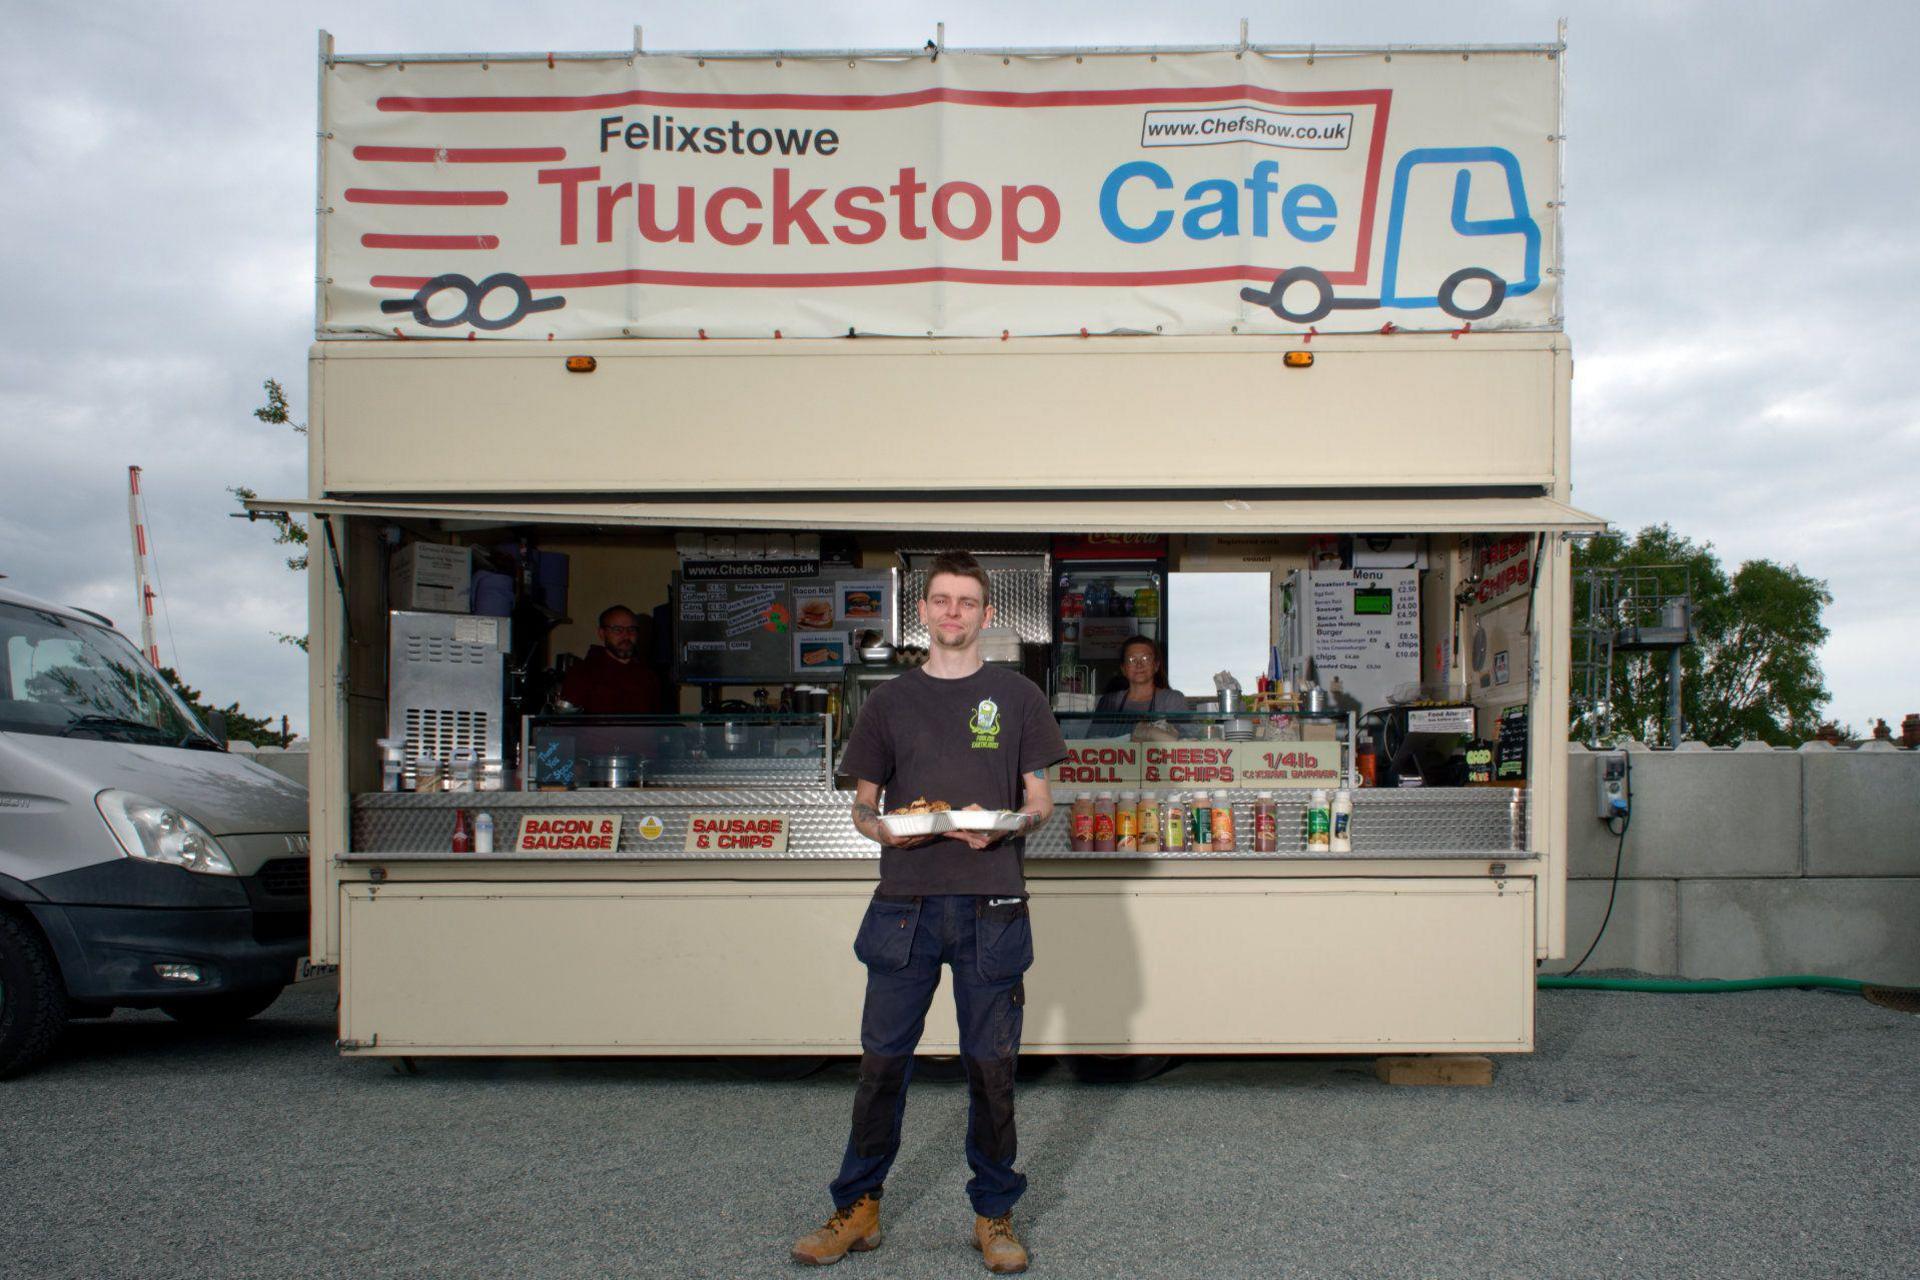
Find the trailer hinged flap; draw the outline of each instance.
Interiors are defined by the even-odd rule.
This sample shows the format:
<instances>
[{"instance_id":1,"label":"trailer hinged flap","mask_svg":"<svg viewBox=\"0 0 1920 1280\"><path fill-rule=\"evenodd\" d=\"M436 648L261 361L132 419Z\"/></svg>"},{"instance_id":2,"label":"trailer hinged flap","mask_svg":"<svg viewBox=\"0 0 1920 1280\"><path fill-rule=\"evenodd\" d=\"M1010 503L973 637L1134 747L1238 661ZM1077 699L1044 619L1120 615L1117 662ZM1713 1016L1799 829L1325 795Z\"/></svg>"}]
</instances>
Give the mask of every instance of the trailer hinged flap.
<instances>
[{"instance_id":1,"label":"trailer hinged flap","mask_svg":"<svg viewBox=\"0 0 1920 1280\"><path fill-rule=\"evenodd\" d=\"M678 497L649 502L487 501L363 501L259 498L244 503L249 512L359 516L390 520L431 520L474 525L567 524L669 528L764 528L968 532L1121 532L1209 534L1300 534L1334 532L1604 532L1606 520L1544 496L1285 498L1117 498L1094 500L959 498L943 495L937 498L704 501Z\"/></svg>"}]
</instances>

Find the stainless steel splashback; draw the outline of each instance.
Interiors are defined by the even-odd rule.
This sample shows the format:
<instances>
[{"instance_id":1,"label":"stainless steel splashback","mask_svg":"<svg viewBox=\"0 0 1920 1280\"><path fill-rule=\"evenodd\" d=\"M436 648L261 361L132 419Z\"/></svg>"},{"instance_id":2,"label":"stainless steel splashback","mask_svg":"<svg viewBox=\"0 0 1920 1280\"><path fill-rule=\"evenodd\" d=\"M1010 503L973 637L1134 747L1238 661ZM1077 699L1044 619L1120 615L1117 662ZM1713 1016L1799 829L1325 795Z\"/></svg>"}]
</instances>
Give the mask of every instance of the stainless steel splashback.
<instances>
[{"instance_id":1,"label":"stainless steel splashback","mask_svg":"<svg viewBox=\"0 0 1920 1280\"><path fill-rule=\"evenodd\" d=\"M1051 644L1053 629L1050 571L1051 557L1046 554L1009 554L975 550L976 557L987 572L997 625L1014 629L1024 644ZM926 587L928 554L911 553L904 556L908 568L902 578L899 612L902 645L926 648L930 641L926 626L919 621L917 607Z\"/></svg>"}]
</instances>

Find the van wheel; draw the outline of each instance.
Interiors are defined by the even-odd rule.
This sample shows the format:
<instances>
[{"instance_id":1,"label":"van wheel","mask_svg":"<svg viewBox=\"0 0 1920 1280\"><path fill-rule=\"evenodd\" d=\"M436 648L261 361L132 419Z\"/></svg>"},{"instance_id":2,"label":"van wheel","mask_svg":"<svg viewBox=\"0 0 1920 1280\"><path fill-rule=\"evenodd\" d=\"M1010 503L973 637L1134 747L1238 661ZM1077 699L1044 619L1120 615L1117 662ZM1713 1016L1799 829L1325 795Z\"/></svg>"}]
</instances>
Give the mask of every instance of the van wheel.
<instances>
[{"instance_id":1,"label":"van wheel","mask_svg":"<svg viewBox=\"0 0 1920 1280\"><path fill-rule=\"evenodd\" d=\"M35 927L17 917L0 910L0 1080L28 1072L48 1055L66 1026L68 1000L53 954Z\"/></svg>"},{"instance_id":2,"label":"van wheel","mask_svg":"<svg viewBox=\"0 0 1920 1280\"><path fill-rule=\"evenodd\" d=\"M262 1012L277 1000L284 988L276 986L257 990L228 992L164 1003L159 1006L166 1015L180 1022L193 1025L218 1025L242 1022Z\"/></svg>"}]
</instances>

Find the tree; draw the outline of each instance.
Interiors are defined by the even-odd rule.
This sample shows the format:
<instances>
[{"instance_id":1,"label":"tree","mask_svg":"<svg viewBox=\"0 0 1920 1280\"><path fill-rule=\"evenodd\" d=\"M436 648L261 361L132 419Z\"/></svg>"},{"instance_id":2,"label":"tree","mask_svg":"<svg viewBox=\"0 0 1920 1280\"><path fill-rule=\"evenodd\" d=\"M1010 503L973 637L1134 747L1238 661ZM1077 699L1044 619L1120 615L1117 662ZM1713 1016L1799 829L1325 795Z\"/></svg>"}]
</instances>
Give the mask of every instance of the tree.
<instances>
[{"instance_id":1,"label":"tree","mask_svg":"<svg viewBox=\"0 0 1920 1280\"><path fill-rule=\"evenodd\" d=\"M236 702L219 709L226 719L226 736L229 741L244 740L259 746L284 746L288 740L273 717L254 717L241 712ZM204 699L204 695L186 684L172 667L161 667L158 672L166 682L193 710L203 725L211 726L214 707Z\"/></svg>"},{"instance_id":2,"label":"tree","mask_svg":"<svg viewBox=\"0 0 1920 1280\"><path fill-rule=\"evenodd\" d=\"M261 517L272 523L275 545L293 546L299 549L285 559L287 566L291 571L306 572L309 560L307 528L283 512ZM267 425L290 427L296 434L305 435L308 429L305 423L293 420L283 386L275 379L269 378L262 383L267 403L253 411L253 416ZM273 632L279 641L307 651L309 637ZM257 497L256 491L247 486L230 486L229 491L242 504Z\"/></svg>"},{"instance_id":3,"label":"tree","mask_svg":"<svg viewBox=\"0 0 1920 1280\"><path fill-rule=\"evenodd\" d=\"M1696 643L1682 650L1682 709L1687 736L1716 745L1732 745L1751 739L1791 746L1814 736L1820 727L1819 711L1829 699L1816 650L1828 635L1821 613L1833 600L1825 584L1794 567L1763 559L1745 562L1729 577L1709 542L1696 543L1663 524L1646 527L1631 539L1598 538L1575 550L1574 569L1683 566L1690 574ZM1612 730L1639 740L1666 745L1667 658L1664 653L1616 652L1613 659ZM1576 710L1575 737L1593 732L1593 718Z\"/></svg>"}]
</instances>

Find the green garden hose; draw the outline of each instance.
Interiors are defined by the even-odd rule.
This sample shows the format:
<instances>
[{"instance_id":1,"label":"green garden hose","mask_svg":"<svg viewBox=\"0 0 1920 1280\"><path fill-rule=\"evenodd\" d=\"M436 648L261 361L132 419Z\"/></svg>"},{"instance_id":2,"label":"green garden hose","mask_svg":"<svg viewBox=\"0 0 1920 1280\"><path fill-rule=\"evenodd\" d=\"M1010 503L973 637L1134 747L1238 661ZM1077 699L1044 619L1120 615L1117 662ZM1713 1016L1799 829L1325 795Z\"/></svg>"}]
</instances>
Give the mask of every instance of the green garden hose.
<instances>
[{"instance_id":1,"label":"green garden hose","mask_svg":"<svg viewBox=\"0 0 1920 1280\"><path fill-rule=\"evenodd\" d=\"M1621 979L1596 977L1543 975L1537 978L1537 987L1544 989L1579 989L1682 994L1702 994L1788 988L1825 988L1859 993L1866 984L1859 980L1819 975L1791 975L1729 980Z\"/></svg>"}]
</instances>

